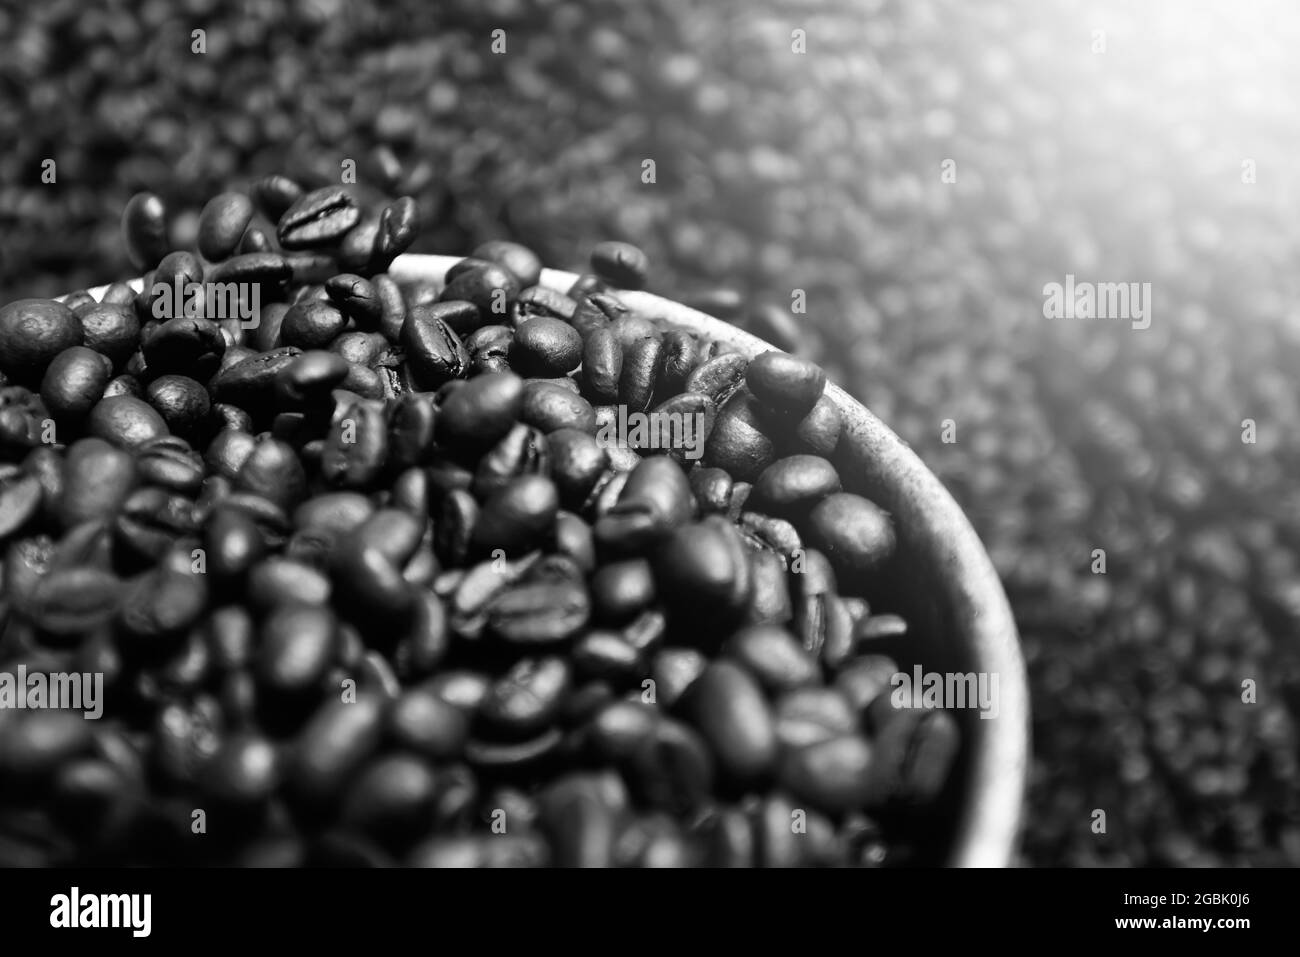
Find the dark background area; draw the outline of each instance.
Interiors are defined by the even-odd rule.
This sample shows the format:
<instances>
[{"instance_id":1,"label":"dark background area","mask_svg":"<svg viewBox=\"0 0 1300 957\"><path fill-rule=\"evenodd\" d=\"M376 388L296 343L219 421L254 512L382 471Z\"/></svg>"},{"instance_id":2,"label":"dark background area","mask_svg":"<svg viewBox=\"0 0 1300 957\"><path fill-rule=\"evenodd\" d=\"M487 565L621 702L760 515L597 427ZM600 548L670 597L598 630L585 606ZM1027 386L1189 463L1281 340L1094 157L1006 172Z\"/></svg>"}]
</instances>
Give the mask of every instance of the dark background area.
<instances>
[{"instance_id":1,"label":"dark background area","mask_svg":"<svg viewBox=\"0 0 1300 957\"><path fill-rule=\"evenodd\" d=\"M917 449L967 509L1006 583L1023 635L1033 689L1035 756L1022 857L1032 865L1300 864L1300 572L1300 309L1296 222L1300 19L1285 4L1119 3L842 0L838 2L417 2L146 0L135 4L52 0L0 10L0 298L58 294L130 275L117 220L130 193L148 187L168 201L178 243L190 238L205 197L270 170L336 181L342 160L356 159L365 179L378 146L397 156L426 224L416 252L462 253L486 238L507 237L534 247L550 265L573 268L596 240L628 239L651 254L657 292L676 297L724 287L785 312L784 332L759 321L754 329L815 358ZM1152 283L1153 324L1043 318L1043 284L1079 280ZM789 315L792 290L806 290L807 315ZM1107 574L1092 574L1093 549L1106 549ZM1107 811L1107 833L1092 833L1093 809ZM206 30L206 54L191 52L193 29ZM44 159L57 161L56 183L40 182ZM1242 680L1257 682L1257 702L1242 703ZM642 183L642 160L655 159L656 183ZM506 53L490 52L494 29L505 30ZM1257 443L1241 441L1245 418L1256 421ZM807 53L792 51L794 29L806 30ZM956 424L956 442L942 442L943 420ZM956 162L956 183L940 177L946 159Z\"/></svg>"}]
</instances>

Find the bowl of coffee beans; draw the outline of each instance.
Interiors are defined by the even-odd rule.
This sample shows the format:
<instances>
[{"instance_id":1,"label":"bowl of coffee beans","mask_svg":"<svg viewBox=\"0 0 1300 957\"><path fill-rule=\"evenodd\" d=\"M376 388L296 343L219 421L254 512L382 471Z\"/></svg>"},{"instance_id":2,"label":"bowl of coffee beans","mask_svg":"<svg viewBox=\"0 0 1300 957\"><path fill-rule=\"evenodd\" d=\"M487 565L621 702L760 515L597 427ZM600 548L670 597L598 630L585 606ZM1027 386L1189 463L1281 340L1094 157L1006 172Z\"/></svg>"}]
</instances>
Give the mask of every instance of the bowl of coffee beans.
<instances>
[{"instance_id":1,"label":"bowl of coffee beans","mask_svg":"<svg viewBox=\"0 0 1300 957\"><path fill-rule=\"evenodd\" d=\"M955 502L903 442L813 365L689 307L647 292L647 257L626 242L598 243L583 274L550 271L521 244L488 241L463 258L404 254L420 228L415 200L270 176L212 199L200 213L195 248L171 249L166 209L151 193L133 198L122 219L126 246L143 277L53 300L19 299L0 310L0 865L463 866L808 866L1005 865L1013 859L1028 752L1028 699L1016 630L991 562Z\"/></svg>"}]
</instances>

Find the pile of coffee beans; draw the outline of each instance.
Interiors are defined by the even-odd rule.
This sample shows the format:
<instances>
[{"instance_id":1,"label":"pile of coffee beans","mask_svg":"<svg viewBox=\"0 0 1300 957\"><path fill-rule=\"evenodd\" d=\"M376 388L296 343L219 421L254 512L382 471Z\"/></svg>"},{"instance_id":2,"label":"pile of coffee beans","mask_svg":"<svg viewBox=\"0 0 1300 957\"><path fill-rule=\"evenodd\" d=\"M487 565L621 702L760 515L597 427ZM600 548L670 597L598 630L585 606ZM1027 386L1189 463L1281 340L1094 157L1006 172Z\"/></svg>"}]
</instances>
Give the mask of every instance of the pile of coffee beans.
<instances>
[{"instance_id":1,"label":"pile of coffee beans","mask_svg":"<svg viewBox=\"0 0 1300 957\"><path fill-rule=\"evenodd\" d=\"M126 206L122 234L144 282L54 300L22 299L0 308L0 543L3 547L0 666L28 707L0 709L0 861L7 863L217 863L243 865L876 865L914 860L927 843L915 825L943 791L959 746L958 725L946 711L894 709L889 687L906 622L871 610L862 593L895 550L893 521L871 501L846 491L831 460L843 427L820 367L782 352L747 357L625 306L619 292L645 284L647 256L626 242L599 243L572 289L542 287L539 257L510 241L483 244L438 282L397 283L386 269L419 231L415 202L345 185L308 191L282 175L208 201L198 221L197 250L167 249L167 213L159 197L141 193ZM32 683L67 692L76 677L79 711L33 699ZM636 421L695 424L676 433L625 427Z\"/></svg>"}]
</instances>

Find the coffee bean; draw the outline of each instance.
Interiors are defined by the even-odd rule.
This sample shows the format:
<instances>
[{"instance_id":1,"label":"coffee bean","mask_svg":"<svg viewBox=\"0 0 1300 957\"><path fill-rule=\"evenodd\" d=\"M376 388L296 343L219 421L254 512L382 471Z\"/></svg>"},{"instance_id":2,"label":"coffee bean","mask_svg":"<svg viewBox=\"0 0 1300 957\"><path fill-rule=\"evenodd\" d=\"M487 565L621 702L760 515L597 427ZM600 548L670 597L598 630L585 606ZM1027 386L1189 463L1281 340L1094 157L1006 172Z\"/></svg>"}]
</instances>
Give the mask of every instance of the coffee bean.
<instances>
[{"instance_id":1,"label":"coffee bean","mask_svg":"<svg viewBox=\"0 0 1300 957\"><path fill-rule=\"evenodd\" d=\"M374 400L358 400L340 411L336 416L321 454L320 471L325 480L336 487L353 488L365 488L379 475L385 464L388 454L388 430L382 403Z\"/></svg>"},{"instance_id":2,"label":"coffee bean","mask_svg":"<svg viewBox=\"0 0 1300 957\"><path fill-rule=\"evenodd\" d=\"M956 722L948 712L936 709L896 710L881 729L877 738L875 786L872 796L872 803L915 807L924 806L937 799L947 780L960 743L960 732Z\"/></svg>"},{"instance_id":3,"label":"coffee bean","mask_svg":"<svg viewBox=\"0 0 1300 957\"><path fill-rule=\"evenodd\" d=\"M262 497L283 509L291 508L301 500L305 492L306 480L302 465L291 446L277 440L268 438L257 443L244 461L235 479L235 488Z\"/></svg>"},{"instance_id":4,"label":"coffee bean","mask_svg":"<svg viewBox=\"0 0 1300 957\"><path fill-rule=\"evenodd\" d=\"M453 276L449 273L448 284L439 297L440 302L459 300L471 302L477 310L478 316L475 327L502 322L508 314L510 307L522 288L517 278L505 268L494 263L484 263L464 270ZM473 329L458 329L467 333Z\"/></svg>"},{"instance_id":5,"label":"coffee bean","mask_svg":"<svg viewBox=\"0 0 1300 957\"><path fill-rule=\"evenodd\" d=\"M207 420L210 410L210 402L208 392L202 384L188 377L179 375L164 375L152 381L147 388L148 401L160 415L170 432L179 436L196 436Z\"/></svg>"},{"instance_id":6,"label":"coffee bean","mask_svg":"<svg viewBox=\"0 0 1300 957\"><path fill-rule=\"evenodd\" d=\"M234 252L254 216L254 206L249 197L241 193L222 193L208 201L199 216L198 229L198 247L203 256L210 261L224 260Z\"/></svg>"},{"instance_id":7,"label":"coffee bean","mask_svg":"<svg viewBox=\"0 0 1300 957\"><path fill-rule=\"evenodd\" d=\"M718 661L709 665L684 693L678 705L708 742L723 772L739 780L752 781L772 768L777 756L777 739L772 717L758 684L750 674L734 663Z\"/></svg>"},{"instance_id":8,"label":"coffee bean","mask_svg":"<svg viewBox=\"0 0 1300 957\"><path fill-rule=\"evenodd\" d=\"M829 813L837 814L862 806L871 797L875 767L875 750L865 739L856 735L845 735L787 750L782 759L779 772L781 783L796 796Z\"/></svg>"},{"instance_id":9,"label":"coffee bean","mask_svg":"<svg viewBox=\"0 0 1300 957\"><path fill-rule=\"evenodd\" d=\"M462 341L447 320L454 311L455 304L440 303L417 307L408 313L401 328L401 341L407 352L408 361L417 382L425 389L435 389L449 381L466 375L469 367L469 355Z\"/></svg>"},{"instance_id":10,"label":"coffee bean","mask_svg":"<svg viewBox=\"0 0 1300 957\"><path fill-rule=\"evenodd\" d=\"M480 706L479 716L498 732L518 737L530 736L546 728L556 717L571 684L571 671L564 659L557 657L525 659L517 663L492 685Z\"/></svg>"},{"instance_id":11,"label":"coffee bean","mask_svg":"<svg viewBox=\"0 0 1300 957\"><path fill-rule=\"evenodd\" d=\"M46 369L41 386L41 397L49 411L54 417L74 421L83 418L100 398L111 374L111 361L91 349L81 346L74 346L58 354Z\"/></svg>"},{"instance_id":12,"label":"coffee bean","mask_svg":"<svg viewBox=\"0 0 1300 957\"><path fill-rule=\"evenodd\" d=\"M286 250L304 249L327 244L340 238L357 224L361 213L350 194L343 187L332 186L310 192L295 200L279 219L277 227L277 239Z\"/></svg>"},{"instance_id":13,"label":"coffee bean","mask_svg":"<svg viewBox=\"0 0 1300 957\"><path fill-rule=\"evenodd\" d=\"M399 199L384 209L379 219L378 232L375 242L375 254L377 261L373 264L379 269L386 269L395 257L409 248L419 232L420 226L418 206L412 197L407 196Z\"/></svg>"},{"instance_id":14,"label":"coffee bean","mask_svg":"<svg viewBox=\"0 0 1300 957\"><path fill-rule=\"evenodd\" d=\"M714 779L714 761L709 749L699 735L688 726L676 720L665 718L656 724L651 734L637 747L626 770L631 790L639 802L678 814L683 814L700 809L709 801Z\"/></svg>"},{"instance_id":15,"label":"coffee bean","mask_svg":"<svg viewBox=\"0 0 1300 957\"><path fill-rule=\"evenodd\" d=\"M277 607L270 612L262 625L261 640L256 667L259 680L272 690L289 694L300 694L318 688L338 649L337 624L333 615L327 608L291 604Z\"/></svg>"},{"instance_id":16,"label":"coffee bean","mask_svg":"<svg viewBox=\"0 0 1300 957\"><path fill-rule=\"evenodd\" d=\"M606 564L596 572L591 581L591 593L594 611L597 619L609 624L616 625L628 622L655 600L654 579L649 562L643 558Z\"/></svg>"},{"instance_id":17,"label":"coffee bean","mask_svg":"<svg viewBox=\"0 0 1300 957\"><path fill-rule=\"evenodd\" d=\"M566 375L577 367L582 360L583 343L577 331L565 321L544 317L535 317L524 321L516 328L508 357L521 375L547 377Z\"/></svg>"},{"instance_id":18,"label":"coffee bean","mask_svg":"<svg viewBox=\"0 0 1300 957\"><path fill-rule=\"evenodd\" d=\"M842 490L840 479L833 465L822 457L809 455L795 455L777 460L763 470L755 482L747 507L775 516L802 520L816 504L828 496Z\"/></svg>"},{"instance_id":19,"label":"coffee bean","mask_svg":"<svg viewBox=\"0 0 1300 957\"><path fill-rule=\"evenodd\" d=\"M887 513L865 498L847 493L836 493L823 499L810 511L807 536L810 544L827 555L839 576L849 583L876 572L894 553L896 540L893 524Z\"/></svg>"},{"instance_id":20,"label":"coffee bean","mask_svg":"<svg viewBox=\"0 0 1300 957\"><path fill-rule=\"evenodd\" d=\"M43 493L41 484L34 476L24 475L18 468L0 467L0 541L5 540L21 529L40 512Z\"/></svg>"},{"instance_id":21,"label":"coffee bean","mask_svg":"<svg viewBox=\"0 0 1300 957\"><path fill-rule=\"evenodd\" d=\"M252 184L249 195L260 210L272 219L278 220L289 207L304 194L302 187L286 176L276 174L263 177Z\"/></svg>"},{"instance_id":22,"label":"coffee bean","mask_svg":"<svg viewBox=\"0 0 1300 957\"><path fill-rule=\"evenodd\" d=\"M592 330L585 338L582 357L582 374L590 394L596 402L616 403L619 397L619 385L622 374L624 355L622 347L613 331L606 326Z\"/></svg>"},{"instance_id":23,"label":"coffee bean","mask_svg":"<svg viewBox=\"0 0 1300 957\"><path fill-rule=\"evenodd\" d=\"M519 244L502 240L491 240L481 244L471 252L471 258L492 262L503 267L515 277L522 289L536 288L541 279L542 263L535 253Z\"/></svg>"},{"instance_id":24,"label":"coffee bean","mask_svg":"<svg viewBox=\"0 0 1300 957\"><path fill-rule=\"evenodd\" d=\"M355 701L327 700L315 713L296 738L287 771L289 782L304 797L320 801L338 794L360 766L378 747L383 737L388 706L380 696L357 695Z\"/></svg>"},{"instance_id":25,"label":"coffee bean","mask_svg":"<svg viewBox=\"0 0 1300 957\"><path fill-rule=\"evenodd\" d=\"M754 396L766 407L784 415L801 418L809 413L822 395L826 384L826 373L819 367L805 360L779 352L766 352L754 358L748 365L746 372L746 382Z\"/></svg>"},{"instance_id":26,"label":"coffee bean","mask_svg":"<svg viewBox=\"0 0 1300 957\"><path fill-rule=\"evenodd\" d=\"M610 241L598 243L593 249L590 258L592 268L597 275L614 286L637 291L644 286L649 266L645 253L629 243Z\"/></svg>"},{"instance_id":27,"label":"coffee bean","mask_svg":"<svg viewBox=\"0 0 1300 957\"><path fill-rule=\"evenodd\" d=\"M708 360L695 367L687 376L684 382L684 391L708 395L714 402L717 407L721 408L729 403L730 399L740 391L744 384L748 362L743 356L735 353L728 353Z\"/></svg>"},{"instance_id":28,"label":"coffee bean","mask_svg":"<svg viewBox=\"0 0 1300 957\"><path fill-rule=\"evenodd\" d=\"M665 539L691 518L693 506L689 484L680 467L669 458L657 456L642 460L631 473L614 507L595 524L594 531L598 543L605 547L623 551L639 551Z\"/></svg>"},{"instance_id":29,"label":"coffee bean","mask_svg":"<svg viewBox=\"0 0 1300 957\"><path fill-rule=\"evenodd\" d=\"M39 383L47 368L60 353L83 343L85 335L81 320L66 306L56 301L43 299L20 299L0 307L0 372L17 382Z\"/></svg>"},{"instance_id":30,"label":"coffee bean","mask_svg":"<svg viewBox=\"0 0 1300 957\"><path fill-rule=\"evenodd\" d=\"M125 396L118 396L103 399L95 405L88 418L87 427L90 434L127 449L137 448L149 441L168 434L168 428L164 420L151 406L136 398Z\"/></svg>"},{"instance_id":31,"label":"coffee bean","mask_svg":"<svg viewBox=\"0 0 1300 957\"><path fill-rule=\"evenodd\" d=\"M141 271L153 268L168 250L166 210L162 200L156 195L147 191L134 194L124 208L122 219L122 232L129 258L136 269Z\"/></svg>"},{"instance_id":32,"label":"coffee bean","mask_svg":"<svg viewBox=\"0 0 1300 957\"><path fill-rule=\"evenodd\" d=\"M763 431L756 400L746 394L740 394L720 408L705 448L703 460L706 465L725 469L737 480L753 482L774 459L774 447L772 441Z\"/></svg>"},{"instance_id":33,"label":"coffee bean","mask_svg":"<svg viewBox=\"0 0 1300 957\"><path fill-rule=\"evenodd\" d=\"M744 547L728 522L718 517L710 517L701 521L680 527L670 537L654 557L657 591L676 614L694 616L711 621L731 621L742 613L751 594L752 583Z\"/></svg>"},{"instance_id":34,"label":"coffee bean","mask_svg":"<svg viewBox=\"0 0 1300 957\"><path fill-rule=\"evenodd\" d=\"M550 645L562 642L571 637L588 622L590 614L590 601L586 589L578 582L539 582L519 585L502 591L488 602L486 613L489 629L505 641L520 646Z\"/></svg>"},{"instance_id":35,"label":"coffee bean","mask_svg":"<svg viewBox=\"0 0 1300 957\"><path fill-rule=\"evenodd\" d=\"M619 381L619 399L631 412L644 412L650 407L663 365L664 357L662 342L655 338L644 338L624 346L624 356Z\"/></svg>"},{"instance_id":36,"label":"coffee bean","mask_svg":"<svg viewBox=\"0 0 1300 957\"><path fill-rule=\"evenodd\" d=\"M116 372L121 369L137 347L140 328L134 309L131 305L110 302L106 300L100 303L86 306L76 312L82 326L85 346L109 358Z\"/></svg>"},{"instance_id":37,"label":"coffee bean","mask_svg":"<svg viewBox=\"0 0 1300 957\"><path fill-rule=\"evenodd\" d=\"M788 631L775 625L761 624L748 627L732 636L723 647L722 652L749 670L768 691L779 692L817 683L820 675L816 660L804 650Z\"/></svg>"}]
</instances>

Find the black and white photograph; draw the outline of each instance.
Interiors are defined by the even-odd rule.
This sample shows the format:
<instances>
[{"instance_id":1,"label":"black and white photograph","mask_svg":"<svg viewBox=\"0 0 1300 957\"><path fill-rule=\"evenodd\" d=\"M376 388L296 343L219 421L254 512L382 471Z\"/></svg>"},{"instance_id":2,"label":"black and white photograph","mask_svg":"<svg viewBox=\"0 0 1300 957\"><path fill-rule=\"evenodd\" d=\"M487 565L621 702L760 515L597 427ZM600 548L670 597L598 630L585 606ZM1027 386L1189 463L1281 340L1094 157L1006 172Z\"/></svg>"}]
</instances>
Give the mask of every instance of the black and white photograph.
<instances>
[{"instance_id":1,"label":"black and white photograph","mask_svg":"<svg viewBox=\"0 0 1300 957\"><path fill-rule=\"evenodd\" d=\"M280 887L328 911L353 895L417 921L420 897L440 892L649 894L720 900L743 889L904 909L914 897L1113 940L1246 942L1268 927L1268 872L1300 865L1300 22L1300 6L1270 0L0 0L0 877L33 904L0 893L5 926L190 942L179 900L199 894L235 921ZM435 871L681 869L680 878L450 878ZM799 869L798 884L710 874L730 868ZM728 919L761 925L759 897Z\"/></svg>"}]
</instances>

